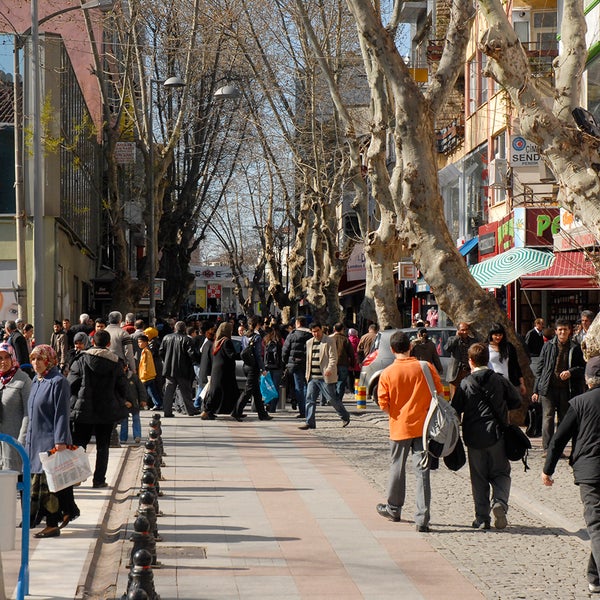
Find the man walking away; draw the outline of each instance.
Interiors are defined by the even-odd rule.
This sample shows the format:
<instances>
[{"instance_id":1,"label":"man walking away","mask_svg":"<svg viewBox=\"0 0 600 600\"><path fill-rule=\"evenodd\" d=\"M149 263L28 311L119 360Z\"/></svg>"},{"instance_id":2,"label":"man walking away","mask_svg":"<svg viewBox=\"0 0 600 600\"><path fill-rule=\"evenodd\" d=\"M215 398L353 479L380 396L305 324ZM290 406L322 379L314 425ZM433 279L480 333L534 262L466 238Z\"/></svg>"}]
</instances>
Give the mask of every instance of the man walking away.
<instances>
[{"instance_id":1,"label":"man walking away","mask_svg":"<svg viewBox=\"0 0 600 600\"><path fill-rule=\"evenodd\" d=\"M556 335L543 346L534 374L535 380L532 397L532 402L541 402L543 411L542 424L542 441L544 450L547 450L555 429L555 414L559 425L568 410L569 399L583 392L583 378L585 364L580 346L570 338L571 330L570 322L563 319L556 319Z\"/></svg>"},{"instance_id":2,"label":"man walking away","mask_svg":"<svg viewBox=\"0 0 600 600\"><path fill-rule=\"evenodd\" d=\"M570 400L569 408L550 443L546 460L541 477L544 485L553 486L552 475L569 439L573 439L570 463L573 469L574 481L579 487L581 500L584 506L584 517L591 543L591 551L587 568L588 588L591 593L600 593L600 580L599 576L600 560L600 390L600 356L594 356L588 360L585 371L585 381L590 390Z\"/></svg>"},{"instance_id":3,"label":"man walking away","mask_svg":"<svg viewBox=\"0 0 600 600\"><path fill-rule=\"evenodd\" d=\"M111 341L110 333L100 330L93 335L94 347L81 353L80 357L72 363L68 379L71 387L73 430L73 443L86 448L93 434L96 439L96 462L93 478L93 488L107 488L106 473L108 464L110 441L114 423L121 420L127 413L125 405L127 381L117 355L108 349Z\"/></svg>"},{"instance_id":4,"label":"man walking away","mask_svg":"<svg viewBox=\"0 0 600 600\"><path fill-rule=\"evenodd\" d=\"M342 403L348 382L349 371L354 368L354 351L348 338L344 333L344 326L340 321L334 325L334 333L331 337L335 344L337 355L337 372L336 395L339 402Z\"/></svg>"},{"instance_id":5,"label":"man walking away","mask_svg":"<svg viewBox=\"0 0 600 600\"><path fill-rule=\"evenodd\" d=\"M422 437L425 421L431 401L431 392L420 363L416 358L410 356L410 338L403 332L397 331L390 337L390 346L396 361L382 371L378 386L378 401L380 408L388 414L391 457L387 503L375 506L378 514L392 521L400 521L405 498L405 468L408 455L412 454L413 468L416 479L416 509L415 518L416 530L420 532L429 532L431 492L429 467L423 467L421 463L424 453ZM443 389L440 377L436 369L430 369L436 390L441 393Z\"/></svg>"},{"instance_id":6,"label":"man walking away","mask_svg":"<svg viewBox=\"0 0 600 600\"><path fill-rule=\"evenodd\" d=\"M316 406L319 393L332 405L342 420L342 426L346 427L350 421L350 416L343 404L336 396L335 385L338 381L337 372L337 355L333 340L329 337L324 335L322 327L319 322L312 322L311 327L312 338L306 342L306 367L305 376L307 381L306 402L306 424L298 428L302 430L316 429Z\"/></svg>"},{"instance_id":7,"label":"man walking away","mask_svg":"<svg viewBox=\"0 0 600 600\"><path fill-rule=\"evenodd\" d=\"M108 324L105 329L110 334L111 342L110 341L111 350L122 360L127 363L131 372L136 372L137 368L134 357L133 342L129 333L120 326L122 319L122 314L118 311L111 311L108 316Z\"/></svg>"},{"instance_id":8,"label":"man walking away","mask_svg":"<svg viewBox=\"0 0 600 600\"><path fill-rule=\"evenodd\" d=\"M295 329L286 337L282 351L282 359L288 371L293 377L295 396L299 413L296 418L305 418L306 414L305 404L306 398L306 342L311 339L312 335L310 331L306 326L306 320L304 316L298 316L295 322Z\"/></svg>"},{"instance_id":9,"label":"man walking away","mask_svg":"<svg viewBox=\"0 0 600 600\"><path fill-rule=\"evenodd\" d=\"M358 361L362 363L365 358L369 355L373 346L378 330L378 326L375 324L370 324L367 332L360 339L357 348Z\"/></svg>"},{"instance_id":10,"label":"man walking away","mask_svg":"<svg viewBox=\"0 0 600 600\"><path fill-rule=\"evenodd\" d=\"M163 399L164 417L173 417L173 403L176 391L178 390L189 417L200 413L194 408L193 403L192 382L194 377L193 364L195 353L192 340L186 333L186 324L182 321L177 321L175 325L175 331L165 336L161 344L159 353L163 364L163 375L166 380Z\"/></svg>"},{"instance_id":11,"label":"man walking away","mask_svg":"<svg viewBox=\"0 0 600 600\"><path fill-rule=\"evenodd\" d=\"M496 529L504 529L508 523L506 518L511 482L511 467L506 455L501 426L508 424L508 411L520 407L520 395L508 379L488 368L489 358L489 349L485 344L475 343L469 348L468 355L471 374L462 380L459 388L455 393L452 404L459 416L463 415L462 424L464 442L469 449L468 456L472 492L475 508L475 519L471 526L476 529L490 529L490 509L494 516ZM502 418L502 423L498 423L498 418ZM490 486L492 494L490 503Z\"/></svg>"}]
</instances>

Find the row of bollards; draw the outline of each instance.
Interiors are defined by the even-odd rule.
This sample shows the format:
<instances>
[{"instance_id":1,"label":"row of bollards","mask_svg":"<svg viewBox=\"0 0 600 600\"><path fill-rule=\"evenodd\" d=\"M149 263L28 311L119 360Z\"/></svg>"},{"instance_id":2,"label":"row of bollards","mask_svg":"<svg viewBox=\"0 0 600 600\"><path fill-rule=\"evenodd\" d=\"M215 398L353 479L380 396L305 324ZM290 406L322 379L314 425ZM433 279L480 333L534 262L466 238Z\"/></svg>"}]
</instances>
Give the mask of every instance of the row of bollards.
<instances>
[{"instance_id":1,"label":"row of bollards","mask_svg":"<svg viewBox=\"0 0 600 600\"><path fill-rule=\"evenodd\" d=\"M157 559L156 542L162 540L158 532L157 517L163 514L160 510L158 498L163 495L160 489L160 481L162 477L161 467L164 466L163 458L164 454L160 414L155 413L150 423L148 438L144 445L143 466L139 496L139 504L134 525L134 531L130 539L133 543L128 564L129 571L127 590L120 600L161 600L154 587L153 568L160 568L161 564Z\"/></svg>"}]
</instances>

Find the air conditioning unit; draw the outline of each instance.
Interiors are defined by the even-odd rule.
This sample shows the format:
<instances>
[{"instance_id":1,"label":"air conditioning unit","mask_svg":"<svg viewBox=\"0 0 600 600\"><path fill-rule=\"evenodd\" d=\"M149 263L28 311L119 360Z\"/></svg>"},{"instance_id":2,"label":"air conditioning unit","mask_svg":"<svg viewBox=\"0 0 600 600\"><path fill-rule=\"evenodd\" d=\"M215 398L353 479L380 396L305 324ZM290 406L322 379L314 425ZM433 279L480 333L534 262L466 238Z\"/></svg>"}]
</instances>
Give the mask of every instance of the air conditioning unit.
<instances>
[{"instance_id":1,"label":"air conditioning unit","mask_svg":"<svg viewBox=\"0 0 600 600\"><path fill-rule=\"evenodd\" d=\"M495 189L507 189L508 171L508 163L506 159L498 158L492 159L489 164L488 177L488 185Z\"/></svg>"}]
</instances>

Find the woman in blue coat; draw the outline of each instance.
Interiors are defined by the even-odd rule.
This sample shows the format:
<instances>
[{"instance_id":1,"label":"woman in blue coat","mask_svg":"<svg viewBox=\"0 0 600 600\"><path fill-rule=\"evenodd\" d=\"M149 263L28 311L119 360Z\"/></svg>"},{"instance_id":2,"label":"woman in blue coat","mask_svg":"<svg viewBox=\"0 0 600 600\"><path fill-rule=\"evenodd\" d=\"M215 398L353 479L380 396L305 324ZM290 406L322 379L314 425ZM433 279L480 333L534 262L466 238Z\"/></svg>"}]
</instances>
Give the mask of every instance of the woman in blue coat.
<instances>
[{"instance_id":1,"label":"woman in blue coat","mask_svg":"<svg viewBox=\"0 0 600 600\"><path fill-rule=\"evenodd\" d=\"M54 493L49 492L46 479L39 456L39 452L46 452L51 450L64 451L72 442L70 426L70 390L68 382L57 367L58 361L56 353L51 346L43 344L35 347L30 355L31 363L36 375L32 383L28 404L29 421L26 438L26 447L31 465L32 481L31 514L31 523L33 527L46 516L46 527L34 536L38 538L56 537L60 535L60 529L80 515L74 500L72 486Z\"/></svg>"}]
</instances>

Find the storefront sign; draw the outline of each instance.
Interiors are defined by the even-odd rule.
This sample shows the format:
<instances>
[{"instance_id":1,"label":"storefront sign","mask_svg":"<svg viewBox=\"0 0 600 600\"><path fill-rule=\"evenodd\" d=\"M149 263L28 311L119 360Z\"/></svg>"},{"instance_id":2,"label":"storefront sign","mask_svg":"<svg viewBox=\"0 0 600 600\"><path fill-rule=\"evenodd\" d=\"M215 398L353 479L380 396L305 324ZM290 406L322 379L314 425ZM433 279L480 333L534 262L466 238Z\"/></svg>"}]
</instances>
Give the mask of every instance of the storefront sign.
<instances>
[{"instance_id":1,"label":"storefront sign","mask_svg":"<svg viewBox=\"0 0 600 600\"><path fill-rule=\"evenodd\" d=\"M497 221L480 226L478 230L478 235L479 239L478 244L478 248L480 260L482 256L494 255L497 254L497 232L498 226Z\"/></svg>"},{"instance_id":2,"label":"storefront sign","mask_svg":"<svg viewBox=\"0 0 600 600\"><path fill-rule=\"evenodd\" d=\"M230 268L225 266L208 266L206 267L199 267L194 270L195 277L199 279L209 280L222 279L227 279L231 280L232 276L232 272Z\"/></svg>"},{"instance_id":3,"label":"storefront sign","mask_svg":"<svg viewBox=\"0 0 600 600\"><path fill-rule=\"evenodd\" d=\"M530 142L520 135L514 135L510 137L512 143L510 144L511 154L510 166L513 168L528 167L536 167L540 164L541 157L538 146Z\"/></svg>"},{"instance_id":4,"label":"storefront sign","mask_svg":"<svg viewBox=\"0 0 600 600\"><path fill-rule=\"evenodd\" d=\"M207 297L210 299L220 299L221 297L221 285L219 284L207 284Z\"/></svg>"},{"instance_id":5,"label":"storefront sign","mask_svg":"<svg viewBox=\"0 0 600 600\"><path fill-rule=\"evenodd\" d=\"M498 228L498 252L502 252L507 250L514 246L514 218L512 214L509 214L500 221Z\"/></svg>"},{"instance_id":6,"label":"storefront sign","mask_svg":"<svg viewBox=\"0 0 600 600\"><path fill-rule=\"evenodd\" d=\"M346 275L347 281L364 281L366 278L366 271L364 249L364 244L356 244L349 259L348 260L346 270Z\"/></svg>"},{"instance_id":7,"label":"storefront sign","mask_svg":"<svg viewBox=\"0 0 600 600\"><path fill-rule=\"evenodd\" d=\"M563 208L560 208L560 229L554 237L554 243L555 249L563 251L563 250L578 249L598 245L595 237L587 227L584 227L583 223L570 212Z\"/></svg>"},{"instance_id":8,"label":"storefront sign","mask_svg":"<svg viewBox=\"0 0 600 600\"><path fill-rule=\"evenodd\" d=\"M417 279L418 273L416 266L411 262L398 262L398 276L399 280L404 281L413 281Z\"/></svg>"}]
</instances>

